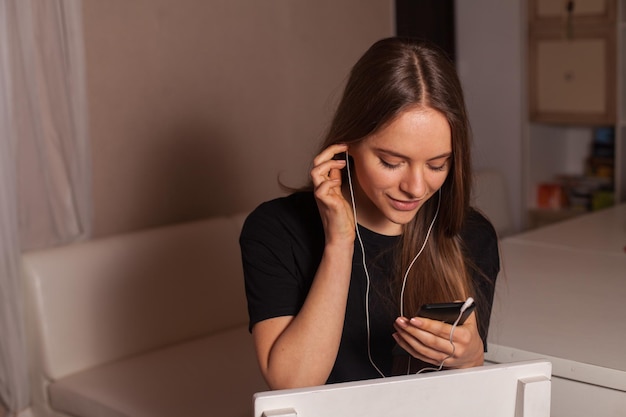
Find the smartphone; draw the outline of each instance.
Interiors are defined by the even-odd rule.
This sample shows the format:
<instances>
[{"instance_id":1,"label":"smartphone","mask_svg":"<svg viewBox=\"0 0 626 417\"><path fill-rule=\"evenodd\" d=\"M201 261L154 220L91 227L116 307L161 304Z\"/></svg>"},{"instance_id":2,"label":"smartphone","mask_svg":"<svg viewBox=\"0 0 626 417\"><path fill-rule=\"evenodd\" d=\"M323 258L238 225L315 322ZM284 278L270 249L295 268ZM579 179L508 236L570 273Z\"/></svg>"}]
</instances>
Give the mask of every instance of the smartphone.
<instances>
[{"instance_id":1,"label":"smartphone","mask_svg":"<svg viewBox=\"0 0 626 417\"><path fill-rule=\"evenodd\" d=\"M453 302L451 303L441 303L423 304L417 314L417 316L441 321L453 325L459 316L461 307L464 305L464 302ZM468 307L467 307L458 323L459 326L464 323L467 318L475 308L475 304L473 303Z\"/></svg>"}]
</instances>

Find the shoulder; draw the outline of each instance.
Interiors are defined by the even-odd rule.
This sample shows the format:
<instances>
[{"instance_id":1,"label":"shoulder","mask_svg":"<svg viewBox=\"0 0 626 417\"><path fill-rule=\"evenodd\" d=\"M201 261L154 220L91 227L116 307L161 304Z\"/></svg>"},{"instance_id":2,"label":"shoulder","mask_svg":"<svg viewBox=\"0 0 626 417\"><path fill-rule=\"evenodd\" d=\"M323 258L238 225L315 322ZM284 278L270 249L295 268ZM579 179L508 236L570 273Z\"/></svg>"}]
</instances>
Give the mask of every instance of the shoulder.
<instances>
[{"instance_id":1,"label":"shoulder","mask_svg":"<svg viewBox=\"0 0 626 417\"><path fill-rule=\"evenodd\" d=\"M284 234L286 230L291 233L300 234L311 230L322 229L321 221L315 200L312 192L297 192L287 196L278 198L262 203L251 212L245 220L241 235L241 239L252 238L256 235L262 234L266 237L278 234Z\"/></svg>"},{"instance_id":2,"label":"shoulder","mask_svg":"<svg viewBox=\"0 0 626 417\"><path fill-rule=\"evenodd\" d=\"M495 276L499 270L499 247L497 234L491 222L483 215L475 209L470 208L466 215L463 227L460 234L464 249L469 258L485 273L490 276Z\"/></svg>"},{"instance_id":3,"label":"shoulder","mask_svg":"<svg viewBox=\"0 0 626 417\"><path fill-rule=\"evenodd\" d=\"M466 214L463 226L460 234L463 241L468 245L477 245L481 246L488 243L495 244L497 243L497 234L494 227L487 218L475 209L470 207Z\"/></svg>"},{"instance_id":4,"label":"shoulder","mask_svg":"<svg viewBox=\"0 0 626 417\"><path fill-rule=\"evenodd\" d=\"M245 221L239 238L250 322L250 329L255 323L275 317L296 315L301 306L319 263L324 246L324 233L316 203L312 193L298 192L288 196L274 199L261 204L249 214Z\"/></svg>"},{"instance_id":5,"label":"shoulder","mask_svg":"<svg viewBox=\"0 0 626 417\"><path fill-rule=\"evenodd\" d=\"M314 196L312 192L302 191L304 192L295 192L286 196L277 198L261 203L251 214L265 214L279 212L282 214L286 214L303 211L301 210L308 212L317 210Z\"/></svg>"}]
</instances>

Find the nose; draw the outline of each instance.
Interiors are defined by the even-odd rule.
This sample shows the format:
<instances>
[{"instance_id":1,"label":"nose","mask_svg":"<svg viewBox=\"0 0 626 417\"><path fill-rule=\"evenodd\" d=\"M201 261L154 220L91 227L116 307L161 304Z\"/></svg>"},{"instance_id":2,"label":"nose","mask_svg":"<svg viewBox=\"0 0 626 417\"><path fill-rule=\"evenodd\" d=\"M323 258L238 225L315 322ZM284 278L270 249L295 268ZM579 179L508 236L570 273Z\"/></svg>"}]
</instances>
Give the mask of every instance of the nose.
<instances>
[{"instance_id":1,"label":"nose","mask_svg":"<svg viewBox=\"0 0 626 417\"><path fill-rule=\"evenodd\" d=\"M427 191L427 186L424 174L421 169L415 169L407 172L400 183L400 190L406 194L412 199L421 199L426 195Z\"/></svg>"}]
</instances>

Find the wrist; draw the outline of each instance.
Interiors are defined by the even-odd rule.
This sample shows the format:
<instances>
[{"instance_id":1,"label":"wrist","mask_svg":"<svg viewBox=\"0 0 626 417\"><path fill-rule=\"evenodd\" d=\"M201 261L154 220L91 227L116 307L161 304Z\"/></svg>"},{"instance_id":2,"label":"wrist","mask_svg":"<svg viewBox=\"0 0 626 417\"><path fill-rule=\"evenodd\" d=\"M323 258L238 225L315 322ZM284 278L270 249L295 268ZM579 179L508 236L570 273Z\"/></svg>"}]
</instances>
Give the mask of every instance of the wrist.
<instances>
[{"instance_id":1,"label":"wrist","mask_svg":"<svg viewBox=\"0 0 626 417\"><path fill-rule=\"evenodd\" d=\"M345 238L343 239L335 239L326 241L324 249L324 254L332 256L337 255L349 257L351 260L354 250L354 238L350 239Z\"/></svg>"}]
</instances>

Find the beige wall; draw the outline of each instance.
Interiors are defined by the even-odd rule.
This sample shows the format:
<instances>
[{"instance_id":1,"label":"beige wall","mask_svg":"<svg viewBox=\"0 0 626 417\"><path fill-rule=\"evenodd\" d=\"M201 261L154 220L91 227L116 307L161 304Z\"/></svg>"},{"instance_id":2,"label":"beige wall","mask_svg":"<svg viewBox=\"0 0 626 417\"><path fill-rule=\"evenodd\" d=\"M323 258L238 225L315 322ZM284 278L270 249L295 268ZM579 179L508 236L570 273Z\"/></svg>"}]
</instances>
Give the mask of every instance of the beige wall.
<instances>
[{"instance_id":1,"label":"beige wall","mask_svg":"<svg viewBox=\"0 0 626 417\"><path fill-rule=\"evenodd\" d=\"M474 138L473 154L474 170L496 170L504 175L508 188L508 198L515 232L521 231L525 214L522 210L522 174L524 122L527 113L525 99L526 90L524 83L525 71L524 42L526 38L523 26L526 0L474 0L456 2L456 33L457 67L464 91Z\"/></svg>"},{"instance_id":2,"label":"beige wall","mask_svg":"<svg viewBox=\"0 0 626 417\"><path fill-rule=\"evenodd\" d=\"M310 160L327 125L348 70L365 48L375 40L393 34L392 0L262 0L107 0L83 2L94 182L94 236L102 236L162 224L249 209L264 200L280 195L276 180L279 173L288 182L298 185L305 179Z\"/></svg>"}]
</instances>

